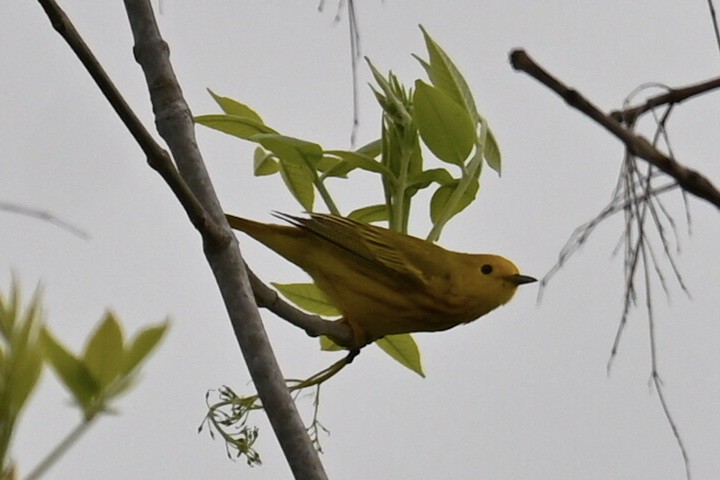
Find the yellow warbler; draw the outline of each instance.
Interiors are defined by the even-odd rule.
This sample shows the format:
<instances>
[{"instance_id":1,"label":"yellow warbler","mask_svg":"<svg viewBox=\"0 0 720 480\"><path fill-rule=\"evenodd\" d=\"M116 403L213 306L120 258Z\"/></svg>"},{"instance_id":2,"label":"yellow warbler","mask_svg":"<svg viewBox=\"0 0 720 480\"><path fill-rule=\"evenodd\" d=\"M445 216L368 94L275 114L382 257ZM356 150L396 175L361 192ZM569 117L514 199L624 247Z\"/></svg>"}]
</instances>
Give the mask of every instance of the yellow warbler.
<instances>
[{"instance_id":1,"label":"yellow warbler","mask_svg":"<svg viewBox=\"0 0 720 480\"><path fill-rule=\"evenodd\" d=\"M474 320L509 301L519 285L535 282L535 278L519 274L518 267L501 256L452 252L427 241L383 228L332 215L312 214L306 219L276 212L277 217L289 222L292 226L266 224L226 214L230 226L247 234L306 271L343 315L342 321L347 322L352 329L354 338L349 348L358 348L390 334L445 330Z\"/></svg>"}]
</instances>

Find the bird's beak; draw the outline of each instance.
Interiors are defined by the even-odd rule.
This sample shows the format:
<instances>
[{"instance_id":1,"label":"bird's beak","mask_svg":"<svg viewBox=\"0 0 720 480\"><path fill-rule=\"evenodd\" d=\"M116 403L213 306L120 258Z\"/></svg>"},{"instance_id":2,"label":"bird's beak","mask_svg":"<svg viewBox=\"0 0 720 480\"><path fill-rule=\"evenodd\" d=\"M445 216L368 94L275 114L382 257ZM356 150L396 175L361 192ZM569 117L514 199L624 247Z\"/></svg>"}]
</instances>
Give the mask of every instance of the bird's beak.
<instances>
[{"instance_id":1,"label":"bird's beak","mask_svg":"<svg viewBox=\"0 0 720 480\"><path fill-rule=\"evenodd\" d=\"M518 286L524 284L536 282L537 280L536 278L525 275L519 274L515 274L508 277L508 280Z\"/></svg>"}]
</instances>

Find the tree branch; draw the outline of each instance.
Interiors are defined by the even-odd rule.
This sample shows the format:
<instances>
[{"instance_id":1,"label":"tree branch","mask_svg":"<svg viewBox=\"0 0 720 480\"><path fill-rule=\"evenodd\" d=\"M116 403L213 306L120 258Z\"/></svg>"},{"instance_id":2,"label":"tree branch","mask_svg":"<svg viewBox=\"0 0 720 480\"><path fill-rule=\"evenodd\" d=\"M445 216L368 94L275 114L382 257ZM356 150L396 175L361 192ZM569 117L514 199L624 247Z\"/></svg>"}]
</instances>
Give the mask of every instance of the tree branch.
<instances>
[{"instance_id":1,"label":"tree branch","mask_svg":"<svg viewBox=\"0 0 720 480\"><path fill-rule=\"evenodd\" d=\"M353 341L353 332L347 323L326 320L319 316L305 313L283 300L276 291L265 284L245 265L257 305L262 308L266 308L293 325L304 330L310 337L328 336L339 345L351 345Z\"/></svg>"},{"instance_id":2,"label":"tree branch","mask_svg":"<svg viewBox=\"0 0 720 480\"><path fill-rule=\"evenodd\" d=\"M250 373L269 419L295 478L325 480L326 475L295 406L273 353L252 295L248 278L236 239L229 228L196 144L193 119L169 61L168 45L162 40L149 0L124 0L135 43L134 53L144 72L148 86L159 133L167 143L177 163L177 171L166 151L154 142L119 94L61 9L51 0L39 0L55 28L66 40L85 66L147 155L149 164L161 174L180 201L191 220L203 237L205 254L218 284L236 336Z\"/></svg>"},{"instance_id":3,"label":"tree branch","mask_svg":"<svg viewBox=\"0 0 720 480\"><path fill-rule=\"evenodd\" d=\"M606 115L576 90L568 87L555 78L530 58L524 50L513 50L510 55L510 61L514 69L525 72L561 96L568 104L584 113L623 142L630 153L643 159L676 180L682 189L720 208L720 191L705 177L700 173L681 164L658 150L642 136L637 135L623 127L617 120L610 115Z\"/></svg>"},{"instance_id":4,"label":"tree branch","mask_svg":"<svg viewBox=\"0 0 720 480\"><path fill-rule=\"evenodd\" d=\"M680 88L670 88L666 93L650 98L644 103L637 106L611 112L610 116L618 122L628 125L632 125L639 116L649 111L664 105L672 105L681 103L690 98L706 93L715 89L720 88L720 77L716 77L696 84Z\"/></svg>"},{"instance_id":5,"label":"tree branch","mask_svg":"<svg viewBox=\"0 0 720 480\"><path fill-rule=\"evenodd\" d=\"M65 40L84 66L122 121L146 155L148 164L162 176L182 205L192 223L203 236L206 245L213 245L220 249L230 242L230 237L221 229L217 223L212 221L203 207L185 182L180 176L167 152L156 142L129 106L62 9L52 0L38 0L49 18L53 27Z\"/></svg>"}]
</instances>

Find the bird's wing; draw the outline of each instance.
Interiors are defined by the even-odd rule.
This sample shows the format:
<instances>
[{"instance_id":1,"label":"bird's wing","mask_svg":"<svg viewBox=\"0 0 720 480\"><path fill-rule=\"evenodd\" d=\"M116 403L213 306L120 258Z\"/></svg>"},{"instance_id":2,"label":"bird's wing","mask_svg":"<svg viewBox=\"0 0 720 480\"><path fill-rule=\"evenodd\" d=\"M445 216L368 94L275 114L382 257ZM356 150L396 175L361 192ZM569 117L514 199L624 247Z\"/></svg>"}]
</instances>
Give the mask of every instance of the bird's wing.
<instances>
[{"instance_id":1,"label":"bird's wing","mask_svg":"<svg viewBox=\"0 0 720 480\"><path fill-rule=\"evenodd\" d=\"M274 211L274 215L339 247L377 268L384 270L392 275L401 276L405 282L410 282L414 284L425 284L423 272L414 265L402 251L398 249L388 237L388 230L338 216L319 214L311 214L310 218L296 217Z\"/></svg>"}]
</instances>

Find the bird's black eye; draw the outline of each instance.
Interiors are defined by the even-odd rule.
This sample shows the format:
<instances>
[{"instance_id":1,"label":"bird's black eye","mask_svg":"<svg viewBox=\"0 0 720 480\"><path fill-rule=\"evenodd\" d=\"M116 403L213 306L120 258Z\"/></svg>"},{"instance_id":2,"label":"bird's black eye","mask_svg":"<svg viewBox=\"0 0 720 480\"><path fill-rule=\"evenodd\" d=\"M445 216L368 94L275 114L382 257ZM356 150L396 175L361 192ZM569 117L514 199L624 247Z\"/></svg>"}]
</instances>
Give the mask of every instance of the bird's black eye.
<instances>
[{"instance_id":1,"label":"bird's black eye","mask_svg":"<svg viewBox=\"0 0 720 480\"><path fill-rule=\"evenodd\" d=\"M493 272L493 267L489 264L485 264L481 266L481 269L480 269L483 274L488 275Z\"/></svg>"}]
</instances>

